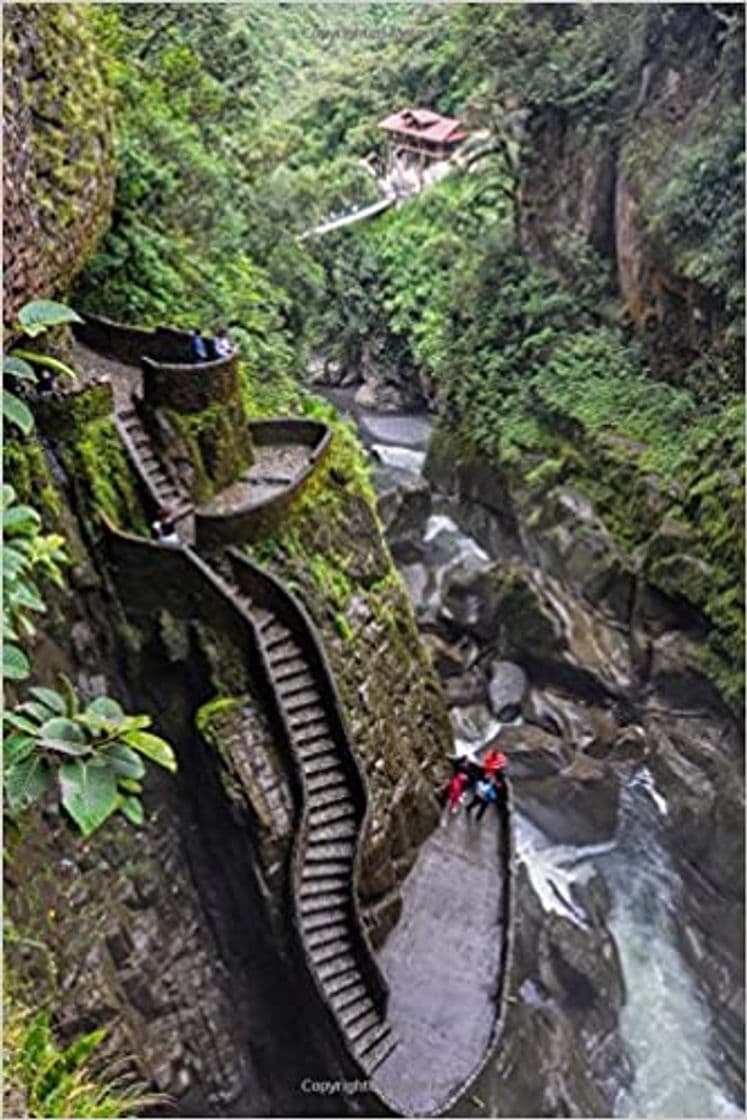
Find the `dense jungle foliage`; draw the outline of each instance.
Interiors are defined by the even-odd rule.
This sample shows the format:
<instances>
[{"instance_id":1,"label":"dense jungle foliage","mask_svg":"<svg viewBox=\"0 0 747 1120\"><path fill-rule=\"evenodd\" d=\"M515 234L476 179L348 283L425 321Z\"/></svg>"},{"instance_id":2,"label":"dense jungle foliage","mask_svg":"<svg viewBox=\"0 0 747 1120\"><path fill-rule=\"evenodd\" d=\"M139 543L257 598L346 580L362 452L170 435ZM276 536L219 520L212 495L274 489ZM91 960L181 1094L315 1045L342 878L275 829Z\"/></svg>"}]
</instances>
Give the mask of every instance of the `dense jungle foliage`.
<instances>
[{"instance_id":1,"label":"dense jungle foliage","mask_svg":"<svg viewBox=\"0 0 747 1120\"><path fill-rule=\"evenodd\" d=\"M370 353L431 387L441 419L465 453L484 455L534 483L569 479L594 496L610 526L630 549L643 545L657 528L644 508L619 501L599 464L610 452L610 438L624 441L637 478L659 478L668 515L687 524L693 552L711 566L713 580L697 599L719 634L714 645L732 666L742 660L741 582L743 269L743 15L729 5L463 5L95 6L90 13L117 91L118 187L112 228L78 286L80 305L129 321L229 324L257 381L302 373L312 353L354 372ZM614 249L582 236L574 222L542 228L544 200L531 197L537 175L553 178L534 145L538 125L550 121L571 146L610 153L635 191L651 266L694 283L718 323L715 346L696 345L663 376L644 332L630 330L618 287ZM372 224L300 244L296 235L326 216L346 211L377 196L369 165L382 158L385 144L376 123L388 110L409 102L460 115L470 130L465 169ZM657 84L651 59L687 73L678 111L665 80ZM706 479L693 466L725 456L730 470ZM585 450L585 459L557 436L559 416Z\"/></svg>"}]
</instances>

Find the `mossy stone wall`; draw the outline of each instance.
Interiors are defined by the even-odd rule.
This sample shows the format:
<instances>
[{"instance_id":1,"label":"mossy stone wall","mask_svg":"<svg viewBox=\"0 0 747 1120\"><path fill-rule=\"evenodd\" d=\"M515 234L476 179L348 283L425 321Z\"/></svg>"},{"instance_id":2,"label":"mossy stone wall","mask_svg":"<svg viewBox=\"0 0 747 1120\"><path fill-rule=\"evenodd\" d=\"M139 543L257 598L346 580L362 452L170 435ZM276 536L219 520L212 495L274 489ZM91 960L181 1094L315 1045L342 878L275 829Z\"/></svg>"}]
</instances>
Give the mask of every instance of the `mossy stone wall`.
<instances>
[{"instance_id":1,"label":"mossy stone wall","mask_svg":"<svg viewBox=\"0 0 747 1120\"><path fill-rule=\"evenodd\" d=\"M73 4L11 4L4 7L4 322L11 324L21 306L31 298L65 292L106 229L111 213L114 187L112 98L102 75L96 44L86 6Z\"/></svg>"}]
</instances>

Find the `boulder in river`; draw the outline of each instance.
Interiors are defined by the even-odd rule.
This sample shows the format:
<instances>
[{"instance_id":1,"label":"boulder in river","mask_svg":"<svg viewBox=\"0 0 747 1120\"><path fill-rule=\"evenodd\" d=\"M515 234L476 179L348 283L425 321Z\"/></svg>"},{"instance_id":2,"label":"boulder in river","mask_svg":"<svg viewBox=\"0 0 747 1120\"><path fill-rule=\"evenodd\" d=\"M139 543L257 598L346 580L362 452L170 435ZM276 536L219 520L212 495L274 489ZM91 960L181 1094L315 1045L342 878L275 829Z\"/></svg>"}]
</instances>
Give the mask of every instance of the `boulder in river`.
<instances>
[{"instance_id":1,"label":"boulder in river","mask_svg":"<svg viewBox=\"0 0 747 1120\"><path fill-rule=\"evenodd\" d=\"M580 845L604 843L612 840L617 829L619 798L619 781L612 769L592 759L578 756L563 770L543 778L527 780L516 784L514 794L517 807L549 838L558 843Z\"/></svg>"},{"instance_id":2,"label":"boulder in river","mask_svg":"<svg viewBox=\"0 0 747 1120\"><path fill-rule=\"evenodd\" d=\"M431 512L431 493L429 485L422 479L417 477L406 480L379 498L379 509L392 553L399 564L410 564L423 560L423 540L426 524Z\"/></svg>"},{"instance_id":3,"label":"boulder in river","mask_svg":"<svg viewBox=\"0 0 747 1120\"><path fill-rule=\"evenodd\" d=\"M489 668L490 677L488 691L491 710L500 721L511 722L521 714L523 702L528 690L528 677L520 666L512 662L495 660L490 663Z\"/></svg>"}]
</instances>

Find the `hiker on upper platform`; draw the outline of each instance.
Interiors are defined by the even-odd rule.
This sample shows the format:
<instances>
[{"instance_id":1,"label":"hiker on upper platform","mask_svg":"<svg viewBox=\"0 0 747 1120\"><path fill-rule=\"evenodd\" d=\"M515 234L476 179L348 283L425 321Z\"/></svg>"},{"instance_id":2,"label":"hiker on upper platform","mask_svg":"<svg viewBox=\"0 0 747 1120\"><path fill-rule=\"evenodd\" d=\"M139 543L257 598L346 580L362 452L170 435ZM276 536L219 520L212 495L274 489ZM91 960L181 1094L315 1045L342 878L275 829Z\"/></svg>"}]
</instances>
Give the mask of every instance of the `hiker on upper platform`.
<instances>
[{"instance_id":1,"label":"hiker on upper platform","mask_svg":"<svg viewBox=\"0 0 747 1120\"><path fill-rule=\"evenodd\" d=\"M219 328L216 332L213 342L214 349L216 358L222 358L229 357L233 352L234 348L232 343L225 328Z\"/></svg>"},{"instance_id":2,"label":"hiker on upper platform","mask_svg":"<svg viewBox=\"0 0 747 1120\"><path fill-rule=\"evenodd\" d=\"M208 353L206 340L203 336L199 328L195 328L191 333L190 340L190 355L193 362L205 362L208 358Z\"/></svg>"}]
</instances>

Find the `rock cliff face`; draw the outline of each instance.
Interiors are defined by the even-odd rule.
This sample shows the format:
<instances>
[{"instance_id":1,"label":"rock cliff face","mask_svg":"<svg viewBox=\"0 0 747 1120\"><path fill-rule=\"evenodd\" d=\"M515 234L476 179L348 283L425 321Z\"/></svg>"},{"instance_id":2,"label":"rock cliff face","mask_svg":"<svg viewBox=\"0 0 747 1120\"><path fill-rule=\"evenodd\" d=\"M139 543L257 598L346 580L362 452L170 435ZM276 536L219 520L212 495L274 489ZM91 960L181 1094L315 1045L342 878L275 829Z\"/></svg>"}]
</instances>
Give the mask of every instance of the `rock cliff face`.
<instances>
[{"instance_id":1,"label":"rock cliff face","mask_svg":"<svg viewBox=\"0 0 747 1120\"><path fill-rule=\"evenodd\" d=\"M528 123L527 163L522 188L523 227L527 243L543 257L568 266L569 249L587 244L611 263L629 321L639 333L659 374L678 384L684 367L705 356L721 357L728 351L726 292L691 279L688 256L696 246L687 244L684 253L664 234L654 212L654 202L681 171L678 152L686 154L705 142L738 104L742 87L743 63L737 15L713 5L662 5L630 13L619 44L621 60L614 98L593 120L552 104L535 110ZM739 356L734 352L733 386L740 386ZM684 244L693 231L681 229Z\"/></svg>"},{"instance_id":2,"label":"rock cliff face","mask_svg":"<svg viewBox=\"0 0 747 1120\"><path fill-rule=\"evenodd\" d=\"M102 76L89 17L82 5L7 5L3 12L4 50L4 320L9 325L22 305L32 298L64 292L102 235L110 218L114 186L112 101Z\"/></svg>"}]
</instances>

